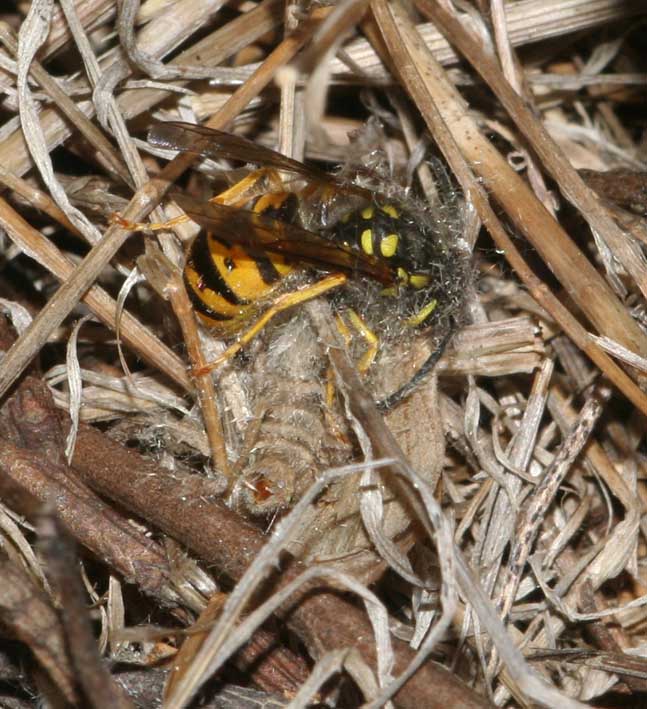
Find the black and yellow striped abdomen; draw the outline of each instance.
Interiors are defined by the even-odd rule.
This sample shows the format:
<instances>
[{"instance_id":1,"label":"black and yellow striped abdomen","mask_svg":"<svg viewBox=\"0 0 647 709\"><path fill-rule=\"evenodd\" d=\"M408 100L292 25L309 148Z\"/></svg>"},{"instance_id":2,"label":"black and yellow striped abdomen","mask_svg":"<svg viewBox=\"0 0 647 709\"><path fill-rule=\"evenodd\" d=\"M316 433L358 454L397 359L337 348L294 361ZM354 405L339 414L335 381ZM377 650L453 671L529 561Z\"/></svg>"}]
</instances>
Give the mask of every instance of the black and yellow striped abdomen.
<instances>
[{"instance_id":1,"label":"black and yellow striped abdomen","mask_svg":"<svg viewBox=\"0 0 647 709\"><path fill-rule=\"evenodd\" d=\"M184 270L184 279L191 302L204 323L210 327L233 332L241 328L257 310L258 303L268 298L280 283L281 279L293 270L293 266L288 264L285 258L275 254L269 255L259 248L230 244L218 239L218 235L204 230L199 233L190 246ZM288 210L293 211L290 193L284 193L279 195L264 195L255 202L253 212L280 219Z\"/></svg>"}]
</instances>

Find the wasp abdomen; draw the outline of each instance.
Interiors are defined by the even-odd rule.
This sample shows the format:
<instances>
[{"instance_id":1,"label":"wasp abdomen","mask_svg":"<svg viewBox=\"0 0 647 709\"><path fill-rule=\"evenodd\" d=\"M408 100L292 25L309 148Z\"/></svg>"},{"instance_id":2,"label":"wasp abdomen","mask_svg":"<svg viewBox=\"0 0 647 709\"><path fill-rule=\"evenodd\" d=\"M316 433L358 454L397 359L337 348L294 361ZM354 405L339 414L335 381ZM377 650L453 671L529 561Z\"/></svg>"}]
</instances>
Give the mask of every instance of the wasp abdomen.
<instances>
[{"instance_id":1,"label":"wasp abdomen","mask_svg":"<svg viewBox=\"0 0 647 709\"><path fill-rule=\"evenodd\" d=\"M184 271L184 279L191 302L205 323L212 327L237 329L255 309L256 303L268 297L282 278L293 269L281 255L269 255L260 248L252 248L253 238L249 239L250 245L231 244L219 238L216 233L201 231L190 246ZM264 195L257 200L254 206L254 213L267 215L273 218L294 218L295 210L294 201L288 192L280 195L270 194ZM249 226L253 230L253 220Z\"/></svg>"}]
</instances>

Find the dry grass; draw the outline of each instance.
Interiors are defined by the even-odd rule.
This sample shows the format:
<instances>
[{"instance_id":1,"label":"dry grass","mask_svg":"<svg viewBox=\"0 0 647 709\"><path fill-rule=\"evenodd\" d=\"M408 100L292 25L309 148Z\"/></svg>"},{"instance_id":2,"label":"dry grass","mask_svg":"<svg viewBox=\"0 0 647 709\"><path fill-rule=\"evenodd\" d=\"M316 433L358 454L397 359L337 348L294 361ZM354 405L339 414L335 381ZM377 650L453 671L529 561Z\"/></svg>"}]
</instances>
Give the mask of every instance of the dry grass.
<instances>
[{"instance_id":1,"label":"dry grass","mask_svg":"<svg viewBox=\"0 0 647 709\"><path fill-rule=\"evenodd\" d=\"M0 395L0 706L189 706L199 694L209 706L329 705L427 707L638 705L645 701L644 522L647 395L647 178L643 111L647 81L643 3L626 0L494 0L457 10L447 1L345 0L332 7L248 0L226 5L195 0L167 2L38 0L4 10L0 23L0 83L4 94L0 144L0 226L3 232ZM377 362L364 377L357 372L358 342L345 342L335 315L347 314L337 298L315 300L281 315L235 359L209 374L189 375L221 354L227 344L198 325L180 275L192 227L183 222L146 236L128 230L128 221L165 221L179 213L168 192L178 183L199 197L225 183L231 164L166 153L145 143L147 127L174 118L238 133L292 157L358 171L366 184L426 205L447 248L437 256L447 311L432 333L410 334L386 312ZM375 404L409 381L450 329L457 329L433 371L402 403L384 412ZM363 299L361 282L347 298Z\"/></svg>"}]
</instances>

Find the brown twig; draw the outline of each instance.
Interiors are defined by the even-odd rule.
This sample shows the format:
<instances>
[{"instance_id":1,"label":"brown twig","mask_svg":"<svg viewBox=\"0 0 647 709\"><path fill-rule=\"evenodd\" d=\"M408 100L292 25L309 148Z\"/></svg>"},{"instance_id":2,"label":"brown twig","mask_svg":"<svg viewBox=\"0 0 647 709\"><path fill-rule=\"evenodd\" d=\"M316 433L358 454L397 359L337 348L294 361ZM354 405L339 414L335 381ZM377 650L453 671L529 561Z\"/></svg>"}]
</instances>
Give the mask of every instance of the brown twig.
<instances>
[{"instance_id":1,"label":"brown twig","mask_svg":"<svg viewBox=\"0 0 647 709\"><path fill-rule=\"evenodd\" d=\"M66 646L78 680L89 706L100 708L109 706L118 709L130 709L135 706L125 694L120 686L115 683L101 659L94 636L86 602L86 595L81 580L73 543L54 515L45 515L40 518L39 528L42 550L46 561L49 579L61 605L60 615L66 639Z\"/></svg>"},{"instance_id":2,"label":"brown twig","mask_svg":"<svg viewBox=\"0 0 647 709\"><path fill-rule=\"evenodd\" d=\"M2 441L0 445L3 494L16 503L17 498L10 485L16 485L43 503L51 500L55 501L55 510L74 537L128 581L136 583L142 590L166 602L177 596L168 589L169 568L165 557L157 545L140 533L78 481L69 475L65 466L53 463L46 457ZM29 509L16 508L32 514L36 505L30 505Z\"/></svg>"},{"instance_id":3,"label":"brown twig","mask_svg":"<svg viewBox=\"0 0 647 709\"><path fill-rule=\"evenodd\" d=\"M561 274L571 285L586 272L587 288L578 288L578 298L585 301L592 317L600 318L599 326L609 326L626 342L626 332L617 332L618 321L605 309L608 304L626 322L627 314L603 280L523 182L482 136L465 109L462 101L438 65L413 32L413 27L402 11L398 11L398 23L393 14L395 7L389 10L384 3L377 2L372 6L403 80L414 97L432 132L436 137L454 171L475 207L482 221L515 270L538 300L571 337L637 407L647 414L647 398L630 378L590 339L582 326L529 268L496 216L481 186L472 175L470 167L480 174L500 200L508 206L510 215L529 238L539 242L538 250L555 248L551 238L546 238L546 233L555 234L556 243L561 243L573 258L565 259L560 251L554 258L567 270ZM629 332L636 332L637 326L630 317ZM521 194L528 209L520 210ZM594 297L602 297L596 306L592 304ZM640 331L639 341L644 337Z\"/></svg>"},{"instance_id":4,"label":"brown twig","mask_svg":"<svg viewBox=\"0 0 647 709\"><path fill-rule=\"evenodd\" d=\"M459 130L452 126L453 135L470 161L473 168L515 224L530 241L559 279L565 289L598 330L644 356L647 352L647 339L607 284L564 230L553 220L545 209L533 196L526 185L478 133L470 129L470 140L466 139L466 127ZM626 237L618 228L591 191L587 187L543 126L502 74L495 60L440 3L430 3L426 0L419 0L418 5L424 13L441 27L451 41L455 43L494 92L568 199L578 208L593 230L603 236L618 259L646 293L645 275L641 257L636 257Z\"/></svg>"},{"instance_id":5,"label":"brown twig","mask_svg":"<svg viewBox=\"0 0 647 709\"><path fill-rule=\"evenodd\" d=\"M54 405L50 391L41 380L28 376L20 384L17 390L0 412L0 466L3 474L0 484L3 499L22 513L31 517L37 513L42 503L50 503L75 539L124 576L164 603L177 602L178 598L169 583L171 573L166 556L159 546L134 527L116 511L110 508L74 477L64 463L65 436L59 412ZM10 338L4 329L3 344L8 345Z\"/></svg>"},{"instance_id":6,"label":"brown twig","mask_svg":"<svg viewBox=\"0 0 647 709\"><path fill-rule=\"evenodd\" d=\"M75 704L78 698L76 688L76 679L66 651L64 633L56 613L44 591L36 585L34 579L10 560L3 558L0 561L0 618L3 625L10 630L13 635L29 647L40 664L50 676L54 684L68 702Z\"/></svg>"},{"instance_id":7,"label":"brown twig","mask_svg":"<svg viewBox=\"0 0 647 709\"><path fill-rule=\"evenodd\" d=\"M73 467L87 484L145 518L190 548L201 558L231 580L239 579L265 543L257 529L242 520L219 501L200 494L201 479L196 479L192 494L178 487L172 478L159 474L159 469L133 452L122 448L97 432L82 426L78 435ZM375 649L369 624L364 614L354 605L334 592L317 586L308 585L281 611L289 626L305 644L314 657L319 657L324 651L342 647L356 647L368 662L375 664ZM483 707L486 703L444 668L433 662L427 662L397 695L398 705L404 707L441 707L449 702L452 706ZM414 657L409 647L402 643L396 643L396 671L401 673ZM285 585L294 579L302 569L298 563L293 562L282 568L279 585Z\"/></svg>"}]
</instances>

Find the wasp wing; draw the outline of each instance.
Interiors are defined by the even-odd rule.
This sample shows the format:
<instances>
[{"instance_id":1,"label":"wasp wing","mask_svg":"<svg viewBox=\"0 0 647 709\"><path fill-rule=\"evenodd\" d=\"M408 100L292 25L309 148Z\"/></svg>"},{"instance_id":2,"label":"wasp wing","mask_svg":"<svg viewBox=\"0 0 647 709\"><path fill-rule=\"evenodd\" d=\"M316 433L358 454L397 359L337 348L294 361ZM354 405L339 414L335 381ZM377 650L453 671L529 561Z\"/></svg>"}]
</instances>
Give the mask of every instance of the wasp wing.
<instances>
[{"instance_id":1,"label":"wasp wing","mask_svg":"<svg viewBox=\"0 0 647 709\"><path fill-rule=\"evenodd\" d=\"M308 180L334 186L339 190L358 195L370 200L372 196L371 192L356 185L338 180L332 175L281 154L271 149L257 144L240 136L199 125L182 122L164 122L155 125L149 130L148 141L156 147L192 153L206 158L235 160L270 167L302 176Z\"/></svg>"},{"instance_id":2,"label":"wasp wing","mask_svg":"<svg viewBox=\"0 0 647 709\"><path fill-rule=\"evenodd\" d=\"M199 202L184 194L173 194L173 198L192 220L224 242L241 245L250 251L259 250L288 257L323 270L339 270L345 273L364 275L387 285L393 284L395 280L393 272L383 261L359 251L328 240L315 233L289 223L247 210L211 202Z\"/></svg>"}]
</instances>

